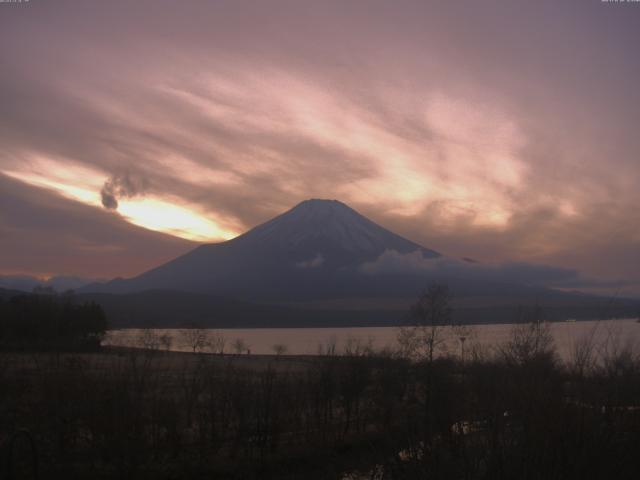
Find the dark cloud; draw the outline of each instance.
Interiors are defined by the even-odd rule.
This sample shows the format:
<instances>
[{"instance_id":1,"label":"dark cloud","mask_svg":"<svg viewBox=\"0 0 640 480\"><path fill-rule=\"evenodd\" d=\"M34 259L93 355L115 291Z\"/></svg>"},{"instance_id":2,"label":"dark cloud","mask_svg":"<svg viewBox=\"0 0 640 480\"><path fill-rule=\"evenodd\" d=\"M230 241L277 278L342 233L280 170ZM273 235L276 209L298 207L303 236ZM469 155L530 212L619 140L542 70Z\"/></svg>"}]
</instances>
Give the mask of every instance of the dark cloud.
<instances>
[{"instance_id":1,"label":"dark cloud","mask_svg":"<svg viewBox=\"0 0 640 480\"><path fill-rule=\"evenodd\" d=\"M25 186L19 182L0 175L0 264L3 274L22 274L42 277L57 274L71 274L91 278L112 278L118 276L133 276L184 253L195 247L195 243L168 235L147 230L127 223L122 218L107 211L83 205L37 188Z\"/></svg>"},{"instance_id":2,"label":"dark cloud","mask_svg":"<svg viewBox=\"0 0 640 480\"><path fill-rule=\"evenodd\" d=\"M117 209L118 205L118 202L115 196L109 189L105 188L106 186L101 190L101 198L103 206L108 209Z\"/></svg>"},{"instance_id":3,"label":"dark cloud","mask_svg":"<svg viewBox=\"0 0 640 480\"><path fill-rule=\"evenodd\" d=\"M143 194L147 188L147 182L142 178L136 178L128 173L113 175L104 184L100 192L102 204L105 208L115 210L118 206L118 198L131 198Z\"/></svg>"}]
</instances>

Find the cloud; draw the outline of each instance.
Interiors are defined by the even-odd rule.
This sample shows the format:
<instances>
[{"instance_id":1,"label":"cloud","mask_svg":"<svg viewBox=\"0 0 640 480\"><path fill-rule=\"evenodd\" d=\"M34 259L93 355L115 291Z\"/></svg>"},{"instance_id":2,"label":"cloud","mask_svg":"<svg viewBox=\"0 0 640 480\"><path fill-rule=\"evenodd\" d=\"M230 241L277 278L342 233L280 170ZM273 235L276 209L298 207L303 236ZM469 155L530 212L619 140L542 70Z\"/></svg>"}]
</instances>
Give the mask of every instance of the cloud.
<instances>
[{"instance_id":1,"label":"cloud","mask_svg":"<svg viewBox=\"0 0 640 480\"><path fill-rule=\"evenodd\" d=\"M1 273L7 275L26 275L40 277L49 277L60 274L94 278L112 278L118 276L133 276L183 254L196 247L196 243L184 239L138 227L99 207L89 206L60 196L50 191L31 186L25 186L22 182L0 175L0 203L3 207L0 211L0 259Z\"/></svg>"},{"instance_id":2,"label":"cloud","mask_svg":"<svg viewBox=\"0 0 640 480\"><path fill-rule=\"evenodd\" d=\"M379 223L419 243L452 256L477 258L484 261L553 264L614 282L619 274L632 280L640 262L638 166L638 108L629 98L640 72L638 54L640 9L612 9L598 5L514 4L405 1L401 7L384 1L350 2L186 2L178 8L171 2L114 0L89 7L82 2L31 2L28 9L8 9L0 18L0 55L4 60L0 82L0 144L0 171L22 182L25 194L37 196L34 185L88 206L79 222L91 222L116 208L126 221L142 224L135 212L156 212L144 226L182 235L195 227L200 241L224 238L261 223L307 197L340 198ZM162 216L166 204L184 208L198 217L197 221L177 222L186 215ZM12 212L4 221L7 229L20 220ZM129 188L128 179L147 183ZM32 256L40 257L34 242Z\"/></svg>"},{"instance_id":3,"label":"cloud","mask_svg":"<svg viewBox=\"0 0 640 480\"><path fill-rule=\"evenodd\" d=\"M142 178L137 178L128 173L113 175L113 176L106 180L100 192L102 204L105 208L114 210L118 208L118 198L131 198L143 194L147 187L147 182Z\"/></svg>"},{"instance_id":4,"label":"cloud","mask_svg":"<svg viewBox=\"0 0 640 480\"><path fill-rule=\"evenodd\" d=\"M372 275L389 273L396 274L420 274L442 279L451 278L456 278L489 282L570 288L587 287L603 287L620 286L630 284L624 281L610 282L603 282L596 279L583 278L579 272L573 269L523 263L515 263L485 264L474 261L453 259L445 257L431 258L425 257L420 250L404 254L393 250L387 250L374 261L361 264L360 271Z\"/></svg>"}]
</instances>

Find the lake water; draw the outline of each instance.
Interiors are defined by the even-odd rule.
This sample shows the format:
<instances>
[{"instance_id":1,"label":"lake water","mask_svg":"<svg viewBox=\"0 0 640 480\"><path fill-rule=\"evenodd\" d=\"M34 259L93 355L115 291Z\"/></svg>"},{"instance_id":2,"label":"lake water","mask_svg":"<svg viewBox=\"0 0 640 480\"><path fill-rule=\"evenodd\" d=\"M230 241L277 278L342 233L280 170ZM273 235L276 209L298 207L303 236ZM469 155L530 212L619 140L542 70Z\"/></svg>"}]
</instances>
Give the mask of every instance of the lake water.
<instances>
[{"instance_id":1,"label":"lake water","mask_svg":"<svg viewBox=\"0 0 640 480\"><path fill-rule=\"evenodd\" d=\"M243 343L243 353L260 354L274 354L274 346L283 345L288 355L315 355L333 348L338 355L348 349L369 346L376 350L398 347L396 327L347 327L343 328L267 328L245 329L208 329L204 331L207 345L198 349L205 352L215 350L216 339L224 339L224 351L230 353L236 352L235 344ZM640 345L640 324L634 319L621 319L617 320L569 322L560 322L549 324L558 354L565 360L570 358L575 346L589 338L598 349L618 349L628 346L637 349ZM151 330L127 329L109 331L103 345L138 347L150 344L148 340L165 335L171 339L170 349L176 351L193 351L184 329L155 329ZM469 351L473 348L492 348L509 340L514 328L512 324L470 325L466 333L465 350ZM444 341L441 346L441 351L457 355L460 351L460 333L447 327L442 329Z\"/></svg>"}]
</instances>

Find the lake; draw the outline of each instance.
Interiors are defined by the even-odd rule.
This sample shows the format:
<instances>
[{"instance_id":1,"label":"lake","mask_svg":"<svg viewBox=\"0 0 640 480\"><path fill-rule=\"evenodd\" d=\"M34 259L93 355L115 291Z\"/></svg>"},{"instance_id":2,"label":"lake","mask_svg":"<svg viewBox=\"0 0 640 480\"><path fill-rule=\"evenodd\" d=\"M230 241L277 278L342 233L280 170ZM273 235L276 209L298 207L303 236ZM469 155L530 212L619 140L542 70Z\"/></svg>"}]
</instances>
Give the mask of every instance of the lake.
<instances>
[{"instance_id":1,"label":"lake","mask_svg":"<svg viewBox=\"0 0 640 480\"><path fill-rule=\"evenodd\" d=\"M241 340L243 353L260 354L274 354L274 345L282 345L290 355L315 355L333 348L336 353L344 353L346 349L369 346L375 350L398 348L397 327L353 327L333 328L267 328L245 329L207 329L203 331L208 345L198 349L205 352L212 350L216 339L224 339L226 353L234 353L234 344ZM628 346L636 349L640 344L640 324L634 318L600 321L558 322L549 325L559 356L565 360L570 358L575 345L590 338L598 349L618 349ZM170 349L174 351L192 351L189 340L182 329L120 329L109 331L103 343L105 345L134 347L143 345L142 337L157 338L164 335L171 339ZM470 325L465 333L465 351L474 348L492 348L509 340L514 328L513 324ZM461 345L458 332L447 327L442 329L444 341L441 346L441 353L459 354Z\"/></svg>"}]
</instances>

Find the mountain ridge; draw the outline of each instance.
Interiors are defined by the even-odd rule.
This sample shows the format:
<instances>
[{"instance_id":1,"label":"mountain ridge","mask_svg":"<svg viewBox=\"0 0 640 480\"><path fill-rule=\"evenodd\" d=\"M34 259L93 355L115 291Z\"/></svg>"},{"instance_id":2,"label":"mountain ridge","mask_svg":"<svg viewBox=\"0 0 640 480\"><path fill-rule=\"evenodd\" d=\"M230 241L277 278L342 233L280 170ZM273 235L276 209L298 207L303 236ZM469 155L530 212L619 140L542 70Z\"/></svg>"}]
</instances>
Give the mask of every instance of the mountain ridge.
<instances>
[{"instance_id":1,"label":"mountain ridge","mask_svg":"<svg viewBox=\"0 0 640 480\"><path fill-rule=\"evenodd\" d=\"M439 258L441 254L410 241L384 228L363 216L345 204L336 200L311 199L303 201L287 211L231 240L219 243L201 245L179 257L130 279L116 279L101 285L93 285L83 288L82 292L129 293L152 289L168 289L228 296L245 300L286 300L288 296L305 297L338 295L354 289L359 293L367 293L364 284L370 283L371 278L364 278L357 269L366 261L374 261L388 249L403 253L420 251L425 258ZM357 276L365 289L354 286Z\"/></svg>"}]
</instances>

